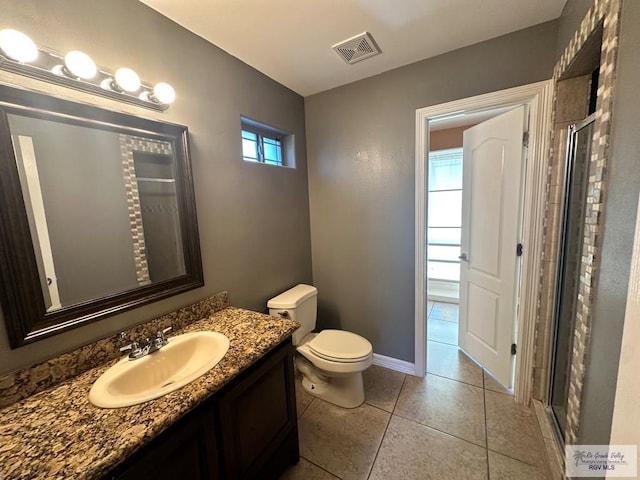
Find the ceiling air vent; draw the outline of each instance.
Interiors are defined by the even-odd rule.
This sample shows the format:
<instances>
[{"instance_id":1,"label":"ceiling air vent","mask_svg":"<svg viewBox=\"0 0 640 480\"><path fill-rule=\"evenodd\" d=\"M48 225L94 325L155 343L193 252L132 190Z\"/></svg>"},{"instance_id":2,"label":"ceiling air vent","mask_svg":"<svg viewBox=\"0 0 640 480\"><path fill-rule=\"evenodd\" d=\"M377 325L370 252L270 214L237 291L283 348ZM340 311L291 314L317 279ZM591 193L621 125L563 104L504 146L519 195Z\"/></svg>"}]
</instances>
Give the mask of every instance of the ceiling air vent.
<instances>
[{"instance_id":1,"label":"ceiling air vent","mask_svg":"<svg viewBox=\"0 0 640 480\"><path fill-rule=\"evenodd\" d=\"M364 32L337 44L332 46L333 50L348 64L352 64L376 55L381 52L370 33Z\"/></svg>"}]
</instances>

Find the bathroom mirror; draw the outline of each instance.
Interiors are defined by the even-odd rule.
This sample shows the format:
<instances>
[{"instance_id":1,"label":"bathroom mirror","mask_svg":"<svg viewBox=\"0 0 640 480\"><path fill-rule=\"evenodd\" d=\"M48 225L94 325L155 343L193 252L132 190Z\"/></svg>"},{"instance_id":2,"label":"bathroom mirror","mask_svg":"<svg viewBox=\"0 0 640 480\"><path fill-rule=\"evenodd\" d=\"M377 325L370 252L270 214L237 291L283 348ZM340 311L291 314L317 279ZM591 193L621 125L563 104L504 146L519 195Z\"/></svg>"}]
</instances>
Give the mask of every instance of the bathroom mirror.
<instances>
[{"instance_id":1,"label":"bathroom mirror","mask_svg":"<svg viewBox=\"0 0 640 480\"><path fill-rule=\"evenodd\" d=\"M0 85L0 269L2 310L12 349L93 321L203 285L203 279L186 127L141 118Z\"/></svg>"}]
</instances>

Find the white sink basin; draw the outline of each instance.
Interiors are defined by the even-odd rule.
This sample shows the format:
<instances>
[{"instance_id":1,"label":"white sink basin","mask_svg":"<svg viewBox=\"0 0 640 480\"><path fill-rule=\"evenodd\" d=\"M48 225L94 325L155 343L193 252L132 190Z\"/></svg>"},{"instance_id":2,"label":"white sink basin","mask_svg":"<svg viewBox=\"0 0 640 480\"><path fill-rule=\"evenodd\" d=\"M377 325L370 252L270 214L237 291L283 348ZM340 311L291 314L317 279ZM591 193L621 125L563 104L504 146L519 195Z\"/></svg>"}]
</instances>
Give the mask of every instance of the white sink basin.
<instances>
[{"instance_id":1,"label":"white sink basin","mask_svg":"<svg viewBox=\"0 0 640 480\"><path fill-rule=\"evenodd\" d=\"M130 360L126 357L120 360L97 379L90 390L89 399L96 406L106 408L114 408L130 406L157 398L182 387L201 376L215 366L224 357L229 347L229 339L221 333L208 331L200 331L183 334L169 338L169 343L160 350L136 360Z\"/></svg>"}]
</instances>

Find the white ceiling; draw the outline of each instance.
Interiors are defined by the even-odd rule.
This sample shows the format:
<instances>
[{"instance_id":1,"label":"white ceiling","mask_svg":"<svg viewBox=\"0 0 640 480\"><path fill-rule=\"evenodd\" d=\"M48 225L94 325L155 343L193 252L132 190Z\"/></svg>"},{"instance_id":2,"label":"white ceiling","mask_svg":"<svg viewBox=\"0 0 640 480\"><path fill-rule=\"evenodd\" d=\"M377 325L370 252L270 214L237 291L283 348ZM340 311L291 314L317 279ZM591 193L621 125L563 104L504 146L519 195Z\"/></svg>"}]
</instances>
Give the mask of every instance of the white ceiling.
<instances>
[{"instance_id":1,"label":"white ceiling","mask_svg":"<svg viewBox=\"0 0 640 480\"><path fill-rule=\"evenodd\" d=\"M553 19L559 17L566 0L140 0L149 6L303 96L309 95L371 76L385 71ZM352 65L345 64L330 47L365 30L372 34L383 53Z\"/></svg>"}]
</instances>

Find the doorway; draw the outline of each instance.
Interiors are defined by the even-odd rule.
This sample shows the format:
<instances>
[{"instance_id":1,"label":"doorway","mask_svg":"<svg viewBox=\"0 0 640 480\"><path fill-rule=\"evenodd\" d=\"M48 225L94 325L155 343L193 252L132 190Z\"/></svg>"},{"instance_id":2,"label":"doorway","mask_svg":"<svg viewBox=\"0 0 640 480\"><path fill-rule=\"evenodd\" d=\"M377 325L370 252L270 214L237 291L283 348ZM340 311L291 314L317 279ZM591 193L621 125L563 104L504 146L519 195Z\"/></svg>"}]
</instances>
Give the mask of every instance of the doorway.
<instances>
[{"instance_id":1,"label":"doorway","mask_svg":"<svg viewBox=\"0 0 640 480\"><path fill-rule=\"evenodd\" d=\"M463 149L465 132L475 126L508 111L511 107L507 107L472 113L451 115L434 119L430 123L429 136L427 204L427 340L458 346L461 260L463 179Z\"/></svg>"},{"instance_id":2,"label":"doorway","mask_svg":"<svg viewBox=\"0 0 640 480\"><path fill-rule=\"evenodd\" d=\"M462 142L464 129L469 127L441 121L440 124L432 126L430 134L430 149L428 157L428 170L427 257L427 342L436 342L455 347L458 346L460 268L462 207L462 163L463 159Z\"/></svg>"},{"instance_id":3,"label":"doorway","mask_svg":"<svg viewBox=\"0 0 640 480\"><path fill-rule=\"evenodd\" d=\"M430 136L431 150L429 154L428 183L427 236L428 298L436 299L432 292L439 293L442 284L456 287L449 304L437 303L430 309L427 322L427 341L434 338L433 329L439 337L446 326L457 327L458 337L455 343L469 357L484 368L508 390L513 384L513 356L511 350L514 338L520 263L516 246L521 240L520 232L522 177L523 165L526 159L526 149L523 145L524 132L528 129L528 117L524 105L503 109L483 111L475 122L455 130L435 130L448 120L432 121ZM459 132L457 149L434 151L443 135ZM471 122L472 115L462 115L457 121ZM455 326L450 320L460 320Z\"/></svg>"},{"instance_id":4,"label":"doorway","mask_svg":"<svg viewBox=\"0 0 640 480\"><path fill-rule=\"evenodd\" d=\"M526 105L530 113L529 157L533 160L526 165L524 186L526 194L523 199L523 237L527 254L524 259L521 276L521 292L517 308L519 323L514 337L521 346L516 361L515 395L519 403L528 403L531 396L530 374L533 360L533 343L535 324L535 308L537 301L544 204L544 183L547 166L547 137L551 100L551 81L546 81L416 110L416 256L415 299L416 349L415 374L423 377L426 370L427 326L428 300L427 249L427 207L429 134L432 124L458 116L482 113L496 109L512 109L519 105Z\"/></svg>"}]
</instances>

